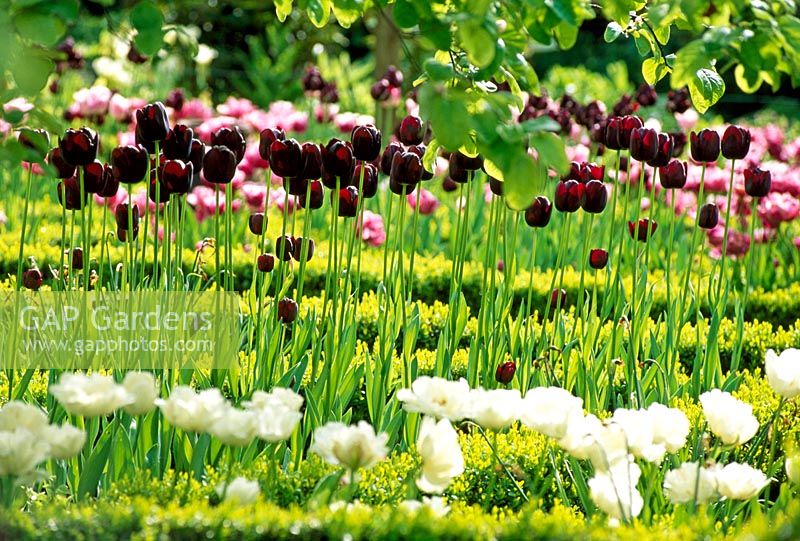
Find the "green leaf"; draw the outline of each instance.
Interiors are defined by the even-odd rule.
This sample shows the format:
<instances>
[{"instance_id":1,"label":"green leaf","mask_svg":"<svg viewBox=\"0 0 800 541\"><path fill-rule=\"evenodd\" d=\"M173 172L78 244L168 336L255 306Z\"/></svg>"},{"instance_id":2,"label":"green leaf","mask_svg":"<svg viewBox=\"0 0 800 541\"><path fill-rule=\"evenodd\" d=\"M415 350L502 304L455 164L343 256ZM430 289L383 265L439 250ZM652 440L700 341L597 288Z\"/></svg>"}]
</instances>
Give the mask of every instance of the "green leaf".
<instances>
[{"instance_id":1,"label":"green leaf","mask_svg":"<svg viewBox=\"0 0 800 541\"><path fill-rule=\"evenodd\" d=\"M306 11L310 20L315 27L320 28L325 26L329 19L332 7L332 3L331 0L308 0Z\"/></svg>"},{"instance_id":2,"label":"green leaf","mask_svg":"<svg viewBox=\"0 0 800 541\"><path fill-rule=\"evenodd\" d=\"M413 4L408 0L397 0L392 11L395 22L399 28L411 28L417 25L419 21L419 16Z\"/></svg>"},{"instance_id":3,"label":"green leaf","mask_svg":"<svg viewBox=\"0 0 800 541\"><path fill-rule=\"evenodd\" d=\"M26 39L48 46L53 46L59 41L66 31L66 25L62 19L55 17L51 13L45 12L40 9L33 8L21 11L14 18L14 23L20 36Z\"/></svg>"},{"instance_id":4,"label":"green leaf","mask_svg":"<svg viewBox=\"0 0 800 541\"><path fill-rule=\"evenodd\" d=\"M468 141L471 127L465 94L445 91L443 87L430 85L425 85L420 90L420 108L422 115L430 120L433 132L441 145L449 149L457 149Z\"/></svg>"},{"instance_id":5,"label":"green leaf","mask_svg":"<svg viewBox=\"0 0 800 541\"><path fill-rule=\"evenodd\" d=\"M275 0L274 2L275 4L276 14L280 22L284 22L288 16L292 13L292 8L293 0Z\"/></svg>"},{"instance_id":6,"label":"green leaf","mask_svg":"<svg viewBox=\"0 0 800 541\"><path fill-rule=\"evenodd\" d=\"M675 60L673 64L673 71L671 75L671 84L672 88L679 88L688 85L691 80L695 78L696 71L709 65L705 44L700 40L695 40L686 45L677 52Z\"/></svg>"},{"instance_id":7,"label":"green leaf","mask_svg":"<svg viewBox=\"0 0 800 541\"><path fill-rule=\"evenodd\" d=\"M665 65L663 61L659 61L654 58L646 58L642 65L642 73L645 80L649 85L654 85L669 73L669 68Z\"/></svg>"},{"instance_id":8,"label":"green leaf","mask_svg":"<svg viewBox=\"0 0 800 541\"><path fill-rule=\"evenodd\" d=\"M91 454L86 461L80 474L78 485L78 496L79 498L89 494L95 494L97 490L101 476L109 456L113 441L112 436L116 431L109 425L100 438L97 445L93 450Z\"/></svg>"},{"instance_id":9,"label":"green leaf","mask_svg":"<svg viewBox=\"0 0 800 541\"><path fill-rule=\"evenodd\" d=\"M721 98L725 91L725 83L716 71L704 68L696 71L696 77L689 82L689 88L691 97L694 105L699 113L704 113Z\"/></svg>"},{"instance_id":10,"label":"green leaf","mask_svg":"<svg viewBox=\"0 0 800 541\"><path fill-rule=\"evenodd\" d=\"M555 170L559 175L565 173L569 167L569 162L562 139L554 133L538 132L531 136L530 147L536 150L539 161L546 167Z\"/></svg>"},{"instance_id":11,"label":"green leaf","mask_svg":"<svg viewBox=\"0 0 800 541\"><path fill-rule=\"evenodd\" d=\"M604 41L608 43L614 42L617 39L624 33L624 31L621 25L614 21L611 21L607 26L604 32Z\"/></svg>"},{"instance_id":12,"label":"green leaf","mask_svg":"<svg viewBox=\"0 0 800 541\"><path fill-rule=\"evenodd\" d=\"M535 160L526 153L513 160L504 174L504 197L508 206L516 210L523 210L530 204L534 197L542 191L546 177L546 172L543 167L538 166Z\"/></svg>"},{"instance_id":13,"label":"green leaf","mask_svg":"<svg viewBox=\"0 0 800 541\"><path fill-rule=\"evenodd\" d=\"M160 8L156 4L150 0L146 0L136 4L131 11L130 16L130 22L136 28L137 32L135 39L135 44L142 53L148 55L152 55L158 52L163 43L163 15Z\"/></svg>"},{"instance_id":14,"label":"green leaf","mask_svg":"<svg viewBox=\"0 0 800 541\"><path fill-rule=\"evenodd\" d=\"M668 24L664 24L655 28L654 29L655 36L659 43L663 45L667 44L669 40L671 32L671 26Z\"/></svg>"},{"instance_id":15,"label":"green leaf","mask_svg":"<svg viewBox=\"0 0 800 541\"><path fill-rule=\"evenodd\" d=\"M569 49L573 47L577 40L578 32L578 27L566 22L561 22L555 29L555 36L559 46L563 49Z\"/></svg>"},{"instance_id":16,"label":"green leaf","mask_svg":"<svg viewBox=\"0 0 800 541\"><path fill-rule=\"evenodd\" d=\"M744 64L738 64L734 70L734 74L736 83L739 88L746 93L754 93L759 89L764 81L764 79L761 71L750 70Z\"/></svg>"},{"instance_id":17,"label":"green leaf","mask_svg":"<svg viewBox=\"0 0 800 541\"><path fill-rule=\"evenodd\" d=\"M14 63L11 68L12 74L17 85L21 92L28 95L37 93L43 89L46 84L49 77L54 68L53 62L37 51L30 49L21 54Z\"/></svg>"},{"instance_id":18,"label":"green leaf","mask_svg":"<svg viewBox=\"0 0 800 541\"><path fill-rule=\"evenodd\" d=\"M490 65L494 59L496 53L495 40L489 31L480 24L470 23L466 23L459 28L459 38L470 62L478 68L484 68Z\"/></svg>"}]
</instances>

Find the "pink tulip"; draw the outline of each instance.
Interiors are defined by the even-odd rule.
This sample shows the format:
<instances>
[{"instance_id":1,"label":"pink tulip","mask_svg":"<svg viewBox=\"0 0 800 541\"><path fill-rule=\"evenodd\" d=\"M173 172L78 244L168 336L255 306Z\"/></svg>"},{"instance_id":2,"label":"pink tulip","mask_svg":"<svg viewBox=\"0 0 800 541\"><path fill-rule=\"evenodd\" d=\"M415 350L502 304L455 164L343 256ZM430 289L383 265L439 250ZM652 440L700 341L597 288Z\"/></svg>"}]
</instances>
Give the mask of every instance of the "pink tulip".
<instances>
[{"instance_id":1,"label":"pink tulip","mask_svg":"<svg viewBox=\"0 0 800 541\"><path fill-rule=\"evenodd\" d=\"M418 190L422 190L419 193L419 211L421 215L429 215L434 213L440 206L440 202L433 193L421 187L417 187ZM407 200L412 210L416 208L417 198L416 189L415 191L407 195Z\"/></svg>"},{"instance_id":2,"label":"pink tulip","mask_svg":"<svg viewBox=\"0 0 800 541\"><path fill-rule=\"evenodd\" d=\"M383 245L386 240L386 234L382 217L378 214L365 210L363 214L363 222L360 233L363 241L371 246L376 247Z\"/></svg>"}]
</instances>

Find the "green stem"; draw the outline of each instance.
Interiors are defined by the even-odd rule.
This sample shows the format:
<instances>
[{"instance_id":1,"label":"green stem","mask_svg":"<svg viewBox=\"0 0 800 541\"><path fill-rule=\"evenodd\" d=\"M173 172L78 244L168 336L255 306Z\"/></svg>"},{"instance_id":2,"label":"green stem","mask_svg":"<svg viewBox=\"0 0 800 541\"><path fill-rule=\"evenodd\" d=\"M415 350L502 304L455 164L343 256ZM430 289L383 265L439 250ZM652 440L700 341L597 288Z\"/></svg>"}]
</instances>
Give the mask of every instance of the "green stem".
<instances>
[{"instance_id":1,"label":"green stem","mask_svg":"<svg viewBox=\"0 0 800 541\"><path fill-rule=\"evenodd\" d=\"M24 203L22 221L22 228L20 234L20 241L17 265L16 286L18 292L22 286L22 276L25 236L27 226L28 212L31 195L32 184L33 164L29 164L27 178L26 195ZM66 198L61 199L66 203Z\"/></svg>"}]
</instances>

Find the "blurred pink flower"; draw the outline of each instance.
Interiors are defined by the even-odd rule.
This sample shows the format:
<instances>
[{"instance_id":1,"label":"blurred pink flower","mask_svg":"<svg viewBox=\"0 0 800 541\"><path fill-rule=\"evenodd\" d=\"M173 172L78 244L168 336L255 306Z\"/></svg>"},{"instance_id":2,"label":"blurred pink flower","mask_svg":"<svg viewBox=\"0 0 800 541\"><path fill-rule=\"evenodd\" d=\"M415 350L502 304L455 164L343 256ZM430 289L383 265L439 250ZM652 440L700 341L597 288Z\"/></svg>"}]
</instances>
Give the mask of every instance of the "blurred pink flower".
<instances>
[{"instance_id":1,"label":"blurred pink flower","mask_svg":"<svg viewBox=\"0 0 800 541\"><path fill-rule=\"evenodd\" d=\"M196 98L186 101L183 105L182 109L179 111L175 111L174 114L176 121L186 119L203 121L211 118L214 114L212 109L205 104L202 100Z\"/></svg>"},{"instance_id":2,"label":"blurred pink flower","mask_svg":"<svg viewBox=\"0 0 800 541\"><path fill-rule=\"evenodd\" d=\"M759 216L764 223L776 228L782 222L790 222L800 216L800 201L789 194L781 193L771 193L761 200L758 210Z\"/></svg>"},{"instance_id":3,"label":"blurred pink flower","mask_svg":"<svg viewBox=\"0 0 800 541\"><path fill-rule=\"evenodd\" d=\"M267 191L266 187L262 184L246 182L241 186L241 193L248 207L253 211L260 212L264 212Z\"/></svg>"},{"instance_id":4,"label":"blurred pink flower","mask_svg":"<svg viewBox=\"0 0 800 541\"><path fill-rule=\"evenodd\" d=\"M382 217L382 216L365 209L363 216L363 222L360 233L362 240L371 246L377 247L383 245L386 240L386 234Z\"/></svg>"},{"instance_id":5,"label":"blurred pink flower","mask_svg":"<svg viewBox=\"0 0 800 541\"><path fill-rule=\"evenodd\" d=\"M210 145L212 136L216 131L223 127L231 127L237 124L236 118L226 116L220 116L207 119L195 129L195 134L199 139Z\"/></svg>"},{"instance_id":6,"label":"blurred pink flower","mask_svg":"<svg viewBox=\"0 0 800 541\"><path fill-rule=\"evenodd\" d=\"M330 120L339 113L339 105L334 103L332 104L325 104L317 103L314 108L314 117L317 123L322 123Z\"/></svg>"},{"instance_id":7,"label":"blurred pink flower","mask_svg":"<svg viewBox=\"0 0 800 541\"><path fill-rule=\"evenodd\" d=\"M216 208L216 189L203 185L197 187L187 195L187 202L194 208L197 221L201 222L210 217L215 215ZM224 191L220 190L219 199L219 213L224 215L226 206L225 201L225 195ZM233 212L237 212L241 207L241 200L235 198L231 203L231 208Z\"/></svg>"},{"instance_id":8,"label":"blurred pink flower","mask_svg":"<svg viewBox=\"0 0 800 541\"><path fill-rule=\"evenodd\" d=\"M252 112L256 109L255 105L249 100L245 98L238 99L230 95L225 102L217 106L217 111L220 115L238 118Z\"/></svg>"},{"instance_id":9,"label":"blurred pink flower","mask_svg":"<svg viewBox=\"0 0 800 541\"><path fill-rule=\"evenodd\" d=\"M583 162L588 161L590 153L590 149L586 146L582 144L578 144L574 145L568 145L566 148L567 153L567 157L570 161Z\"/></svg>"},{"instance_id":10,"label":"blurred pink flower","mask_svg":"<svg viewBox=\"0 0 800 541\"><path fill-rule=\"evenodd\" d=\"M412 209L416 209L416 204L417 194L416 190L420 190L419 194L420 202L419 211L421 215L429 215L436 211L440 207L440 202L432 192L418 186L415 191L407 195L407 199L408 203Z\"/></svg>"},{"instance_id":11,"label":"blurred pink flower","mask_svg":"<svg viewBox=\"0 0 800 541\"><path fill-rule=\"evenodd\" d=\"M44 174L44 171L40 163L34 163L32 167L32 171L34 175L40 176ZM31 163L24 161L20 163L24 171L26 171L31 168Z\"/></svg>"},{"instance_id":12,"label":"blurred pink flower","mask_svg":"<svg viewBox=\"0 0 800 541\"><path fill-rule=\"evenodd\" d=\"M83 88L77 91L73 95L74 105L76 105L78 114L82 117L92 117L105 115L108 111L112 93L110 89L104 86L97 85L89 88Z\"/></svg>"},{"instance_id":13,"label":"blurred pink flower","mask_svg":"<svg viewBox=\"0 0 800 541\"><path fill-rule=\"evenodd\" d=\"M118 132L117 136L118 144L121 146L132 145L136 145L135 135L135 131L127 131L125 132Z\"/></svg>"},{"instance_id":14,"label":"blurred pink flower","mask_svg":"<svg viewBox=\"0 0 800 541\"><path fill-rule=\"evenodd\" d=\"M7 223L7 216L4 211L0 210L0 226L5 226Z\"/></svg>"},{"instance_id":15,"label":"blurred pink flower","mask_svg":"<svg viewBox=\"0 0 800 541\"><path fill-rule=\"evenodd\" d=\"M107 205L109 209L109 211L113 213L118 205L122 203L126 203L128 198L128 193L126 189L121 186L114 197L106 198L94 194L93 198L95 203L100 206Z\"/></svg>"},{"instance_id":16,"label":"blurred pink flower","mask_svg":"<svg viewBox=\"0 0 800 541\"><path fill-rule=\"evenodd\" d=\"M748 234L732 229L728 229L728 240L726 252L728 256L736 258L744 255L748 252L750 245L750 238ZM724 234L724 225L721 221L716 227L708 231L708 238L709 242L712 247L710 251L711 256L715 258L721 257Z\"/></svg>"},{"instance_id":17,"label":"blurred pink flower","mask_svg":"<svg viewBox=\"0 0 800 541\"><path fill-rule=\"evenodd\" d=\"M282 212L284 211L284 206L288 204L287 212L290 214L295 210L297 203L297 197L288 195L282 186L278 188L270 189L268 194L269 206L273 206L277 208Z\"/></svg>"},{"instance_id":18,"label":"blurred pink flower","mask_svg":"<svg viewBox=\"0 0 800 541\"><path fill-rule=\"evenodd\" d=\"M678 124L682 131L687 132L693 129L697 123L699 119L699 115L695 109L690 107L683 113L676 113L675 118Z\"/></svg>"}]
</instances>

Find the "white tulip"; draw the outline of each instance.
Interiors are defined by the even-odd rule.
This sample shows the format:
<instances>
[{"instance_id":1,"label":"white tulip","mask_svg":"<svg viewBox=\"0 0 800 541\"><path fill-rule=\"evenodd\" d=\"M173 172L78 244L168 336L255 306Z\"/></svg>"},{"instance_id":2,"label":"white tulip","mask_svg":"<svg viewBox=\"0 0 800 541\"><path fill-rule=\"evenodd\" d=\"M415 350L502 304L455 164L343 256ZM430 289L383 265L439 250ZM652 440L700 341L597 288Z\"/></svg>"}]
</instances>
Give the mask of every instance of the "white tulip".
<instances>
[{"instance_id":1,"label":"white tulip","mask_svg":"<svg viewBox=\"0 0 800 541\"><path fill-rule=\"evenodd\" d=\"M653 442L658 445L663 445L667 452L674 453L681 449L685 444L691 428L690 423L684 412L676 408L670 408L658 403L654 403L648 409L653 426Z\"/></svg>"},{"instance_id":2,"label":"white tulip","mask_svg":"<svg viewBox=\"0 0 800 541\"><path fill-rule=\"evenodd\" d=\"M424 509L428 509L433 515L440 518L445 516L449 513L450 508L444 498L436 496L433 497L423 496L422 501L418 500L405 500L400 503L400 507L410 512L415 513L419 512Z\"/></svg>"},{"instance_id":3,"label":"white tulip","mask_svg":"<svg viewBox=\"0 0 800 541\"><path fill-rule=\"evenodd\" d=\"M416 445L418 452L422 459L421 474L417 481L417 486L422 492L440 494L447 488L453 479L464 472L464 461L457 434L449 420L443 419L437 422L432 417L424 417L421 426Z\"/></svg>"},{"instance_id":4,"label":"white tulip","mask_svg":"<svg viewBox=\"0 0 800 541\"><path fill-rule=\"evenodd\" d=\"M446 418L452 421L456 421L465 418L469 411L469 397L470 389L468 383L463 378L457 381L452 381L437 377L421 376L412 383L411 389L400 389L397 394L398 400L404 403L406 411L420 413L438 418Z\"/></svg>"},{"instance_id":5,"label":"white tulip","mask_svg":"<svg viewBox=\"0 0 800 541\"><path fill-rule=\"evenodd\" d=\"M590 496L597 507L611 517L620 520L628 520L637 516L641 513L644 504L643 499L636 487L641 472L638 466L633 462L621 461L607 472L598 472L588 483L590 490Z\"/></svg>"},{"instance_id":6,"label":"white tulip","mask_svg":"<svg viewBox=\"0 0 800 541\"><path fill-rule=\"evenodd\" d=\"M721 495L731 500L748 500L754 497L764 488L768 485L770 481L764 473L746 464L734 463L730 463L724 467L717 473L718 489Z\"/></svg>"},{"instance_id":7,"label":"white tulip","mask_svg":"<svg viewBox=\"0 0 800 541\"><path fill-rule=\"evenodd\" d=\"M316 429L314 433L314 442L309 450L319 455L330 464L344 467L352 473L361 468L370 468L385 457L388 451L386 444L389 436L384 433L376 434L373 427L365 421L361 421L356 425L348 426L338 422L331 422Z\"/></svg>"},{"instance_id":8,"label":"white tulip","mask_svg":"<svg viewBox=\"0 0 800 541\"><path fill-rule=\"evenodd\" d=\"M155 409L155 401L159 395L157 383L152 374L148 372L128 372L123 379L122 385L134 398L134 402L124 407L124 411L133 416L137 416L147 414Z\"/></svg>"},{"instance_id":9,"label":"white tulip","mask_svg":"<svg viewBox=\"0 0 800 541\"><path fill-rule=\"evenodd\" d=\"M109 415L118 409L131 404L135 401L135 397L121 385L117 384L111 376L94 373L87 375L83 373L64 373L58 383L50 387L50 392L68 413L75 415L87 417L93 417Z\"/></svg>"},{"instance_id":10,"label":"white tulip","mask_svg":"<svg viewBox=\"0 0 800 541\"><path fill-rule=\"evenodd\" d=\"M0 431L0 476L6 475L17 476L29 473L40 463L47 459L50 449L50 445L42 436L24 428L8 431Z\"/></svg>"},{"instance_id":11,"label":"white tulip","mask_svg":"<svg viewBox=\"0 0 800 541\"><path fill-rule=\"evenodd\" d=\"M776 393L786 399L791 399L800 395L800 350L792 348L782 351L779 356L771 349L766 352L765 369L766 375L770 385Z\"/></svg>"},{"instance_id":12,"label":"white tulip","mask_svg":"<svg viewBox=\"0 0 800 541\"><path fill-rule=\"evenodd\" d=\"M606 472L617 463L621 461L627 461L629 453L626 435L622 428L615 423L605 424L592 414L585 417L576 418L568 426L566 435L558 441L559 445L574 457L583 460L590 460L597 471Z\"/></svg>"},{"instance_id":13,"label":"white tulip","mask_svg":"<svg viewBox=\"0 0 800 541\"><path fill-rule=\"evenodd\" d=\"M283 388L275 388L269 393L258 391L254 392L252 400L244 403L244 407L255 414L257 425L256 433L259 438L271 442L276 442L285 440L289 438L302 417L300 410L304 398L291 390Z\"/></svg>"},{"instance_id":14,"label":"white tulip","mask_svg":"<svg viewBox=\"0 0 800 541\"><path fill-rule=\"evenodd\" d=\"M0 407L0 431L12 431L20 429L24 429L38 436L44 435L48 428L48 420L47 416L40 408L17 400L13 400Z\"/></svg>"},{"instance_id":15,"label":"white tulip","mask_svg":"<svg viewBox=\"0 0 800 541\"><path fill-rule=\"evenodd\" d=\"M243 447L249 444L254 438L256 434L258 424L256 414L251 411L238 409L226 404L222 409L221 413L210 423L207 430L210 434L227 445L235 447Z\"/></svg>"},{"instance_id":16,"label":"white tulip","mask_svg":"<svg viewBox=\"0 0 800 541\"><path fill-rule=\"evenodd\" d=\"M663 487L667 497L673 504L679 504L693 502L700 504L709 502L718 498L717 481L717 469L706 468L700 467L696 462L686 462L676 469L670 471L665 475Z\"/></svg>"},{"instance_id":17,"label":"white tulip","mask_svg":"<svg viewBox=\"0 0 800 541\"><path fill-rule=\"evenodd\" d=\"M793 483L800 486L800 454L794 454L786 459L785 467L788 479Z\"/></svg>"},{"instance_id":18,"label":"white tulip","mask_svg":"<svg viewBox=\"0 0 800 541\"><path fill-rule=\"evenodd\" d=\"M521 397L518 390L497 389L493 390L476 389L471 391L469 395L470 409L469 417L484 428L497 431L507 428L518 418L521 404Z\"/></svg>"},{"instance_id":19,"label":"white tulip","mask_svg":"<svg viewBox=\"0 0 800 541\"><path fill-rule=\"evenodd\" d=\"M49 457L59 460L70 458L79 454L85 443L86 439L86 432L70 424L65 424L60 426L50 425L45 435L47 442L50 446Z\"/></svg>"},{"instance_id":20,"label":"white tulip","mask_svg":"<svg viewBox=\"0 0 800 541\"><path fill-rule=\"evenodd\" d=\"M158 399L154 401L168 422L174 426L188 432L205 432L220 417L228 403L217 388L209 388L198 393L188 386L177 386L171 392L167 399Z\"/></svg>"},{"instance_id":21,"label":"white tulip","mask_svg":"<svg viewBox=\"0 0 800 541\"><path fill-rule=\"evenodd\" d=\"M235 477L227 486L227 490L224 484L219 485L216 489L216 493L227 502L233 502L240 505L248 505L256 502L261 492L260 487L258 482L254 480L249 480L242 477Z\"/></svg>"},{"instance_id":22,"label":"white tulip","mask_svg":"<svg viewBox=\"0 0 800 541\"><path fill-rule=\"evenodd\" d=\"M522 403L520 418L523 424L545 435L558 440L566 436L569 425L579 419L583 419L583 400L558 387L538 387L528 391Z\"/></svg>"},{"instance_id":23,"label":"white tulip","mask_svg":"<svg viewBox=\"0 0 800 541\"><path fill-rule=\"evenodd\" d=\"M741 445L752 439L758 430L759 424L757 420L753 415L751 406L735 398L729 393L715 389L701 395L700 400L709 428L717 436L727 445Z\"/></svg>"},{"instance_id":24,"label":"white tulip","mask_svg":"<svg viewBox=\"0 0 800 541\"><path fill-rule=\"evenodd\" d=\"M654 428L655 421L647 410L633 410L621 408L615 411L611 419L611 423L618 425L623 431L625 435L625 443L630 453L649 462L660 463L666 451L665 445L655 443L654 439L655 435Z\"/></svg>"}]
</instances>

